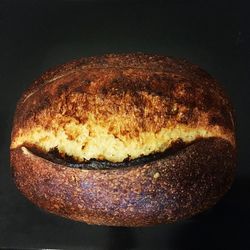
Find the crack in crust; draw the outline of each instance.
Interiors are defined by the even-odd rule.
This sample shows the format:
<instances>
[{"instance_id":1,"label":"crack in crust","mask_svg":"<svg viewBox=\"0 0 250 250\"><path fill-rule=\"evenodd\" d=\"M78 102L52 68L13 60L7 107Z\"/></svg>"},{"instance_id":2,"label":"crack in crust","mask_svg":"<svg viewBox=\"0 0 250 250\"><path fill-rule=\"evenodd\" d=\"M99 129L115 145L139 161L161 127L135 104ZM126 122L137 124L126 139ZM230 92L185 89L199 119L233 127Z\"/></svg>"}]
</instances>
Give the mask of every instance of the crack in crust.
<instances>
[{"instance_id":1,"label":"crack in crust","mask_svg":"<svg viewBox=\"0 0 250 250\"><path fill-rule=\"evenodd\" d=\"M53 149L46 153L42 151L34 145L24 145L21 147L24 153L30 152L35 155L57 164L60 164L67 167L92 170L91 169L105 170L109 169L124 168L130 167L137 166L159 160L166 157L171 156L191 145L198 142L203 139L200 138L195 140L190 143L185 143L181 140L176 141L172 143L170 148L169 148L163 152L158 152L150 155L142 156L132 160L126 159L121 162L112 162L105 160L101 160L91 159L87 161L81 162L76 161L73 157L68 155L62 156L57 148Z\"/></svg>"}]
</instances>

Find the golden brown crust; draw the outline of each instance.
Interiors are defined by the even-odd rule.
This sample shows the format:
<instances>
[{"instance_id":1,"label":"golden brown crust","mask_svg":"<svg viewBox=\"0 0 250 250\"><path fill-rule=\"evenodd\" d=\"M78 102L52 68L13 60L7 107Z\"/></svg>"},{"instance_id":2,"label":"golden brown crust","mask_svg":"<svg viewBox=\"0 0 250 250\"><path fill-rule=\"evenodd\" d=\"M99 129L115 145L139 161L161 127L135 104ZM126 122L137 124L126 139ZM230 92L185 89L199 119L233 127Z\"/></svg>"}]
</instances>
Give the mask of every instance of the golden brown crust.
<instances>
[{"instance_id":1,"label":"golden brown crust","mask_svg":"<svg viewBox=\"0 0 250 250\"><path fill-rule=\"evenodd\" d=\"M120 162L127 158L134 159L141 156L163 151L170 147L172 142L181 139L187 143L200 137L218 137L228 140L234 145L234 129L232 109L228 100L214 79L198 67L187 62L166 57L145 55L140 53L125 55L108 55L100 57L84 58L61 66L42 75L24 94L18 104L13 127L11 149L27 143L34 144L39 147L45 152L57 147L62 155L69 155L80 161L85 161L93 158L104 159L114 162ZM105 142L110 145L108 151Z\"/></svg>"},{"instance_id":2,"label":"golden brown crust","mask_svg":"<svg viewBox=\"0 0 250 250\"><path fill-rule=\"evenodd\" d=\"M142 131L158 132L161 128L168 126L170 120L172 127L176 124L196 125L198 120L200 124L209 129L210 125L217 125L225 129L225 133L232 137L234 126L232 116L232 109L228 99L215 80L197 66L181 60L172 59L168 57L143 55L139 53L126 55L108 55L101 57L84 58L58 67L42 75L25 93L19 101L15 117L12 138L14 138L20 128L30 128L36 124L40 124L45 127L50 125L52 118L59 114L74 118L81 123L86 122L89 113L93 114L100 124L107 124L110 130L115 136L124 135L135 137ZM199 120L202 111L207 114L206 120ZM121 121L117 130L119 120L111 120L112 116L119 117Z\"/></svg>"},{"instance_id":3,"label":"golden brown crust","mask_svg":"<svg viewBox=\"0 0 250 250\"><path fill-rule=\"evenodd\" d=\"M25 196L38 206L50 212L72 219L86 222L90 224L100 224L116 226L144 226L175 221L192 215L211 207L231 186L235 170L235 151L231 144L222 139L214 138L200 140L171 156L141 166L109 170L87 170L75 169L56 164L39 157L31 153L25 148L19 148L11 150L11 160L13 167L14 178L17 186Z\"/></svg>"}]
</instances>

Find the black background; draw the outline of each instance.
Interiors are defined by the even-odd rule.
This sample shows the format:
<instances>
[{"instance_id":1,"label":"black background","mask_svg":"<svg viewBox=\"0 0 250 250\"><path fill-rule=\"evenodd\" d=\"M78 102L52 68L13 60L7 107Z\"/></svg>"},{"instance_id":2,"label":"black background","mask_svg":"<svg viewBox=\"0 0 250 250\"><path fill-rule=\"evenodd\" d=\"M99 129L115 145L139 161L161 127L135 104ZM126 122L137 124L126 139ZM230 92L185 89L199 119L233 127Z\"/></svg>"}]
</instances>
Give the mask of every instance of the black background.
<instances>
[{"instance_id":1,"label":"black background","mask_svg":"<svg viewBox=\"0 0 250 250\"><path fill-rule=\"evenodd\" d=\"M156 1L20 1L0 1L0 132L0 247L83 249L128 249L132 248L147 249L250 249L250 168L249 164L250 96L250 17L250 8L242 1ZM204 213L195 217L178 223L145 228L117 228L93 226L67 220L41 211L20 195L11 179L9 163L9 150L11 123L16 103L23 90L44 71L53 66L84 56L138 51L184 58L202 67L219 80L230 96L236 111L237 119L238 154L238 173L232 188L227 194L215 207Z\"/></svg>"}]
</instances>

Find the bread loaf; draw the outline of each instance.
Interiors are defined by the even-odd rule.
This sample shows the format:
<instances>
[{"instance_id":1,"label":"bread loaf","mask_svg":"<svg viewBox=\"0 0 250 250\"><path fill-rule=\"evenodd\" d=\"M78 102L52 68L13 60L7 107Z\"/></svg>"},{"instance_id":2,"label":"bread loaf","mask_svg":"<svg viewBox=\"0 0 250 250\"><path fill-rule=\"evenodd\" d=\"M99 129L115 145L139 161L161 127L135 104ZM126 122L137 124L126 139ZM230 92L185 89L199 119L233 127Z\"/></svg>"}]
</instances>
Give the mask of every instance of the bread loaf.
<instances>
[{"instance_id":1,"label":"bread loaf","mask_svg":"<svg viewBox=\"0 0 250 250\"><path fill-rule=\"evenodd\" d=\"M136 53L83 58L60 66L46 72L33 83L24 93L18 103L13 124L11 147L11 161L13 174L16 185L25 196L35 204L48 211L74 220L83 221L90 224L99 224L117 226L144 226L171 222L194 215L214 205L232 184L235 170L235 151L236 147L233 109L226 95L215 79L197 66L184 61L162 56L156 56Z\"/></svg>"}]
</instances>

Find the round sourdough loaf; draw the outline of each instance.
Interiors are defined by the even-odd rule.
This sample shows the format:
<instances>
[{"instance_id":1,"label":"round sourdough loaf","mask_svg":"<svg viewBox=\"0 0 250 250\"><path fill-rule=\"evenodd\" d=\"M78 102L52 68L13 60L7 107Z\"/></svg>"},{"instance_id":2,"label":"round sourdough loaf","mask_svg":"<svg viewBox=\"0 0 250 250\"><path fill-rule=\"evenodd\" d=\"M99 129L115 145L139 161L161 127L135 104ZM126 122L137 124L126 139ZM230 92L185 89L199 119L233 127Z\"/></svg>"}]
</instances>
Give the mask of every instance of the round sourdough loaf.
<instances>
[{"instance_id":1,"label":"round sourdough loaf","mask_svg":"<svg viewBox=\"0 0 250 250\"><path fill-rule=\"evenodd\" d=\"M227 97L215 79L197 66L184 61L162 56L136 54L109 54L104 56L83 58L60 66L46 72L29 87L19 100L14 118L10 153L12 169L15 182L20 191L35 204L48 211L68 218L92 224L99 224L117 226L143 226L171 222L194 215L214 205L232 184L235 171L235 134L233 110Z\"/></svg>"}]
</instances>

